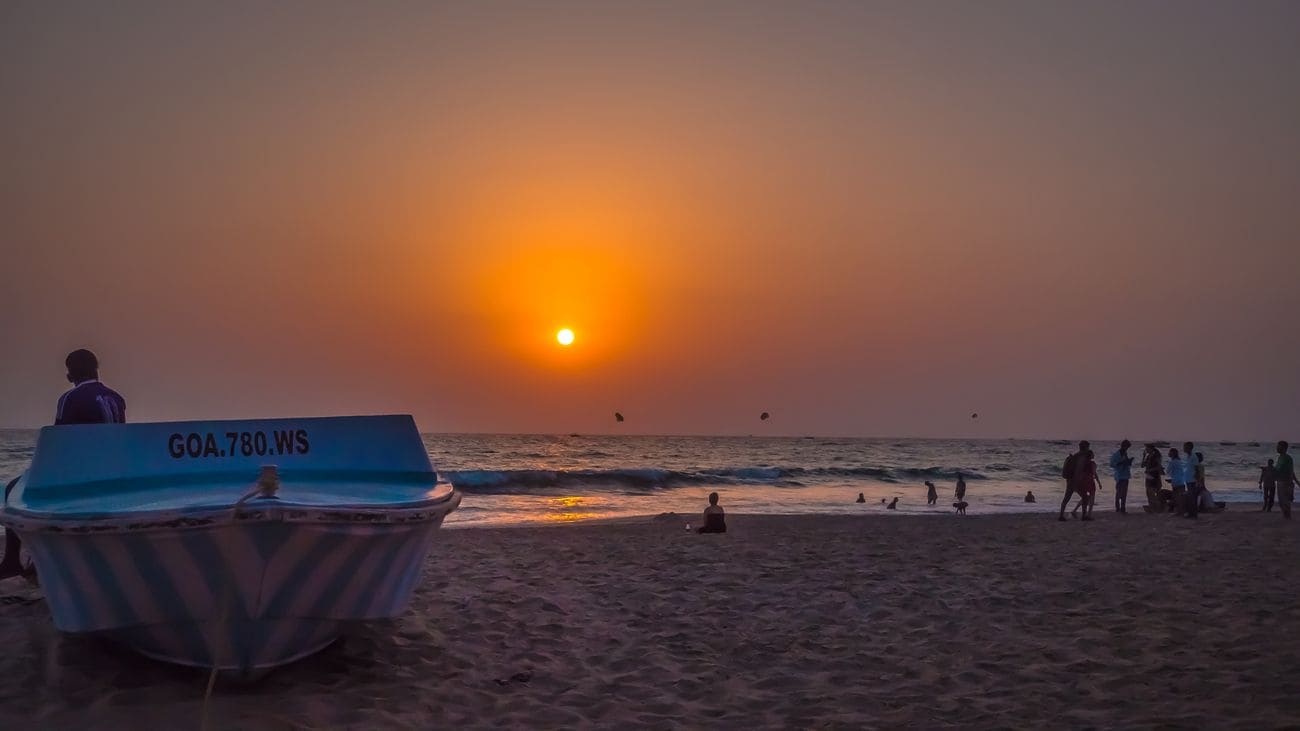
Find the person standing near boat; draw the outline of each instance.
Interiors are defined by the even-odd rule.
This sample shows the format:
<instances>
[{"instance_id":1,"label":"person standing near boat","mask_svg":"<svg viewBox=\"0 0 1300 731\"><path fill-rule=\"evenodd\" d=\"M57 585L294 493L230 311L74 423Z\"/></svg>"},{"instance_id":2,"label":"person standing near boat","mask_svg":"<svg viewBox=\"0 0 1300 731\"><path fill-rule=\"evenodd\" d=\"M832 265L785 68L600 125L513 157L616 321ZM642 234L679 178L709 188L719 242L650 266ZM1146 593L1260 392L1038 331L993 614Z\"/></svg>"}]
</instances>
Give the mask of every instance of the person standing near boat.
<instances>
[{"instance_id":1,"label":"person standing near boat","mask_svg":"<svg viewBox=\"0 0 1300 731\"><path fill-rule=\"evenodd\" d=\"M1134 459L1127 453L1132 443L1126 439L1120 443L1119 448L1110 458L1109 463L1115 479L1115 512L1120 513L1126 513L1126 503L1128 488L1131 477L1131 466Z\"/></svg>"},{"instance_id":2,"label":"person standing near boat","mask_svg":"<svg viewBox=\"0 0 1300 731\"><path fill-rule=\"evenodd\" d=\"M74 386L61 396L57 404L54 425L59 426L68 425L126 423L126 401L121 395L99 381L98 360L91 350L79 349L69 353L65 360L66 378ZM16 532L6 529L4 557L0 562L0 580L20 574L22 570L19 560L21 542ZM6 486L5 495L6 500L17 482L17 477Z\"/></svg>"},{"instance_id":3,"label":"person standing near boat","mask_svg":"<svg viewBox=\"0 0 1300 731\"><path fill-rule=\"evenodd\" d=\"M106 423L126 423L126 401L120 394L100 382L98 376L98 360L94 353L84 348L72 352L66 357L67 379L74 386L59 399L56 412L55 425L97 424Z\"/></svg>"}]
</instances>

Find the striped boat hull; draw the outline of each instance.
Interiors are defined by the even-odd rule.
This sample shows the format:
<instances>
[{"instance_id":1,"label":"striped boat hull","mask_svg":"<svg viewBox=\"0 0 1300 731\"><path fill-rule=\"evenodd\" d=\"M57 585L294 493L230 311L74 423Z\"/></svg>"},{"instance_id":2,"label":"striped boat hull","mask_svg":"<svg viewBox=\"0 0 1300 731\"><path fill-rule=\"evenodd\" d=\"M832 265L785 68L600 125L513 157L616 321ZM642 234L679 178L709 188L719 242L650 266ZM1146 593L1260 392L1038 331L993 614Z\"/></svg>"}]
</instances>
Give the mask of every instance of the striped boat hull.
<instances>
[{"instance_id":1,"label":"striped boat hull","mask_svg":"<svg viewBox=\"0 0 1300 731\"><path fill-rule=\"evenodd\" d=\"M319 650L337 638L343 623L397 616L405 610L418 580L435 531L447 514L443 511L427 520L394 523L296 522L276 520L221 522L174 530L65 533L34 531L23 536L39 570L55 625L65 632L105 634L147 655L175 663L247 673L284 664Z\"/></svg>"}]
</instances>

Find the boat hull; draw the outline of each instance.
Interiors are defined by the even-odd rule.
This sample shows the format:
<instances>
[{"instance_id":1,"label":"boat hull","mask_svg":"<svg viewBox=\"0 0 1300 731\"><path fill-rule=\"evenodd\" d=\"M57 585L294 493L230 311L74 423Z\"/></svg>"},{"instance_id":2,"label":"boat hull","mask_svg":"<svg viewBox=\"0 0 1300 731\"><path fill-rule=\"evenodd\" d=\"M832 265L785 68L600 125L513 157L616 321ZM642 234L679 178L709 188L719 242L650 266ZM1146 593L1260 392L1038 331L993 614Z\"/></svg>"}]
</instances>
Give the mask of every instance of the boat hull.
<instances>
[{"instance_id":1,"label":"boat hull","mask_svg":"<svg viewBox=\"0 0 1300 731\"><path fill-rule=\"evenodd\" d=\"M407 607L436 530L461 499L450 484L439 480L413 419L408 415L53 426L41 429L29 469L6 490L0 523L19 533L35 560L55 626L64 632L100 634L123 642L148 655L176 663L249 674L297 659L330 643L346 623L397 616Z\"/></svg>"},{"instance_id":2,"label":"boat hull","mask_svg":"<svg viewBox=\"0 0 1300 731\"><path fill-rule=\"evenodd\" d=\"M41 577L56 628L71 633L101 633L149 656L169 662L248 674L294 661L330 644L348 622L397 616L404 611L419 580L434 532L459 500L458 496L441 510L431 511L423 519L397 522L353 522L340 515L324 523L267 519L221 521L175 529L153 526L143 530L64 532L35 531L24 535Z\"/></svg>"}]
</instances>

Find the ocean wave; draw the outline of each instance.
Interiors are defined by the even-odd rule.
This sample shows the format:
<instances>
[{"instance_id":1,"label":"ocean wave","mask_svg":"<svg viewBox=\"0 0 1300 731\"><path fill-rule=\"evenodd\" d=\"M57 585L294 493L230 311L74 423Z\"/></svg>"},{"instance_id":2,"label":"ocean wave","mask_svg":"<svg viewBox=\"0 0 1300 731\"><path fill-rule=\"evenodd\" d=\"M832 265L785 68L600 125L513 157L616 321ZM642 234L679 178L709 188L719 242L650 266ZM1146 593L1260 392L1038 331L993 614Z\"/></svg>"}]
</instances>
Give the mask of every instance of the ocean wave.
<instances>
[{"instance_id":1,"label":"ocean wave","mask_svg":"<svg viewBox=\"0 0 1300 731\"><path fill-rule=\"evenodd\" d=\"M848 478L892 483L919 482L925 479L955 479L959 471L969 480L983 480L988 478L977 472L944 467L907 468L857 467L798 467L751 466L727 468L701 468L694 470L677 470L656 468L577 469L565 470L464 470L442 471L441 475L461 491L473 493L504 493L602 487L638 491L644 491L695 485L756 484L789 487L800 487L806 485L806 478Z\"/></svg>"},{"instance_id":2,"label":"ocean wave","mask_svg":"<svg viewBox=\"0 0 1300 731\"><path fill-rule=\"evenodd\" d=\"M466 492L502 493L519 491L526 492L556 488L601 487L618 487L642 490L683 485L701 481L691 473L671 470L646 468L639 469L581 470L471 470L443 471L439 473L458 489Z\"/></svg>"}]
</instances>

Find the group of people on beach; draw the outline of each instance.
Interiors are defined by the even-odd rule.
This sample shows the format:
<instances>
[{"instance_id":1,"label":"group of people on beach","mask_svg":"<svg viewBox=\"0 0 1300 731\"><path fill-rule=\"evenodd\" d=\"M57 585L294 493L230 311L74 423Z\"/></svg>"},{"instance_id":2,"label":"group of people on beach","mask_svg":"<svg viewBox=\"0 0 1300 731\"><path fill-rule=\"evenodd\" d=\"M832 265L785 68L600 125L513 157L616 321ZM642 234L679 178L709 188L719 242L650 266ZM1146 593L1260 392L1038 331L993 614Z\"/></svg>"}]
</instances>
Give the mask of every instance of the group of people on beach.
<instances>
[{"instance_id":1,"label":"group of people on beach","mask_svg":"<svg viewBox=\"0 0 1300 731\"><path fill-rule=\"evenodd\" d=\"M1183 443L1181 452L1172 446L1168 451L1168 464L1164 462L1160 448L1154 443L1145 444L1139 467L1143 473L1147 501L1146 512L1167 513L1194 519L1202 512L1216 512L1223 509L1224 503L1216 501L1206 485L1205 456L1191 441ZM1091 520L1097 492L1102 486L1094 453L1087 440L1079 442L1078 450L1067 457L1062 468L1062 476L1066 481L1066 489L1057 520L1066 521L1065 510L1074 496L1079 495L1079 503L1072 513L1082 510L1082 520ZM1264 493L1264 511L1271 511L1275 501L1286 519L1290 519L1297 477L1287 441L1279 441L1276 446L1278 457L1261 470L1259 487ZM1127 496L1135 458L1130 455L1131 443L1126 438L1108 460L1115 482L1115 512L1122 514L1127 513Z\"/></svg>"},{"instance_id":2,"label":"group of people on beach","mask_svg":"<svg viewBox=\"0 0 1300 731\"><path fill-rule=\"evenodd\" d=\"M1194 519L1201 513L1222 511L1226 504L1216 500L1206 484L1205 455L1191 442L1183 443L1181 451L1175 447L1168 448L1167 463L1160 447L1153 443L1147 443L1139 460L1130 454L1131 442L1125 438L1107 460L1115 482L1114 507L1117 514L1126 514L1129 489L1135 462L1143 474L1147 504L1144 509L1147 513L1168 513ZM1078 502L1070 512L1071 516L1081 515L1082 520L1091 522L1097 493L1103 486L1095 455L1089 442L1085 440L1065 460L1061 473L1066 485L1057 520L1067 521L1066 512L1072 499L1078 496ZM1285 518L1290 519L1297 477L1288 442L1280 441L1276 445L1277 459L1269 459L1262 470L1257 484L1264 497L1263 510L1270 512L1276 504ZM967 506L964 473L957 472L953 506L959 514L965 515ZM936 505L938 498L936 484L926 480L927 505ZM1031 489L1024 497L1025 503L1037 503ZM856 503L866 502L864 493L859 493ZM897 509L897 497L886 509Z\"/></svg>"}]
</instances>

